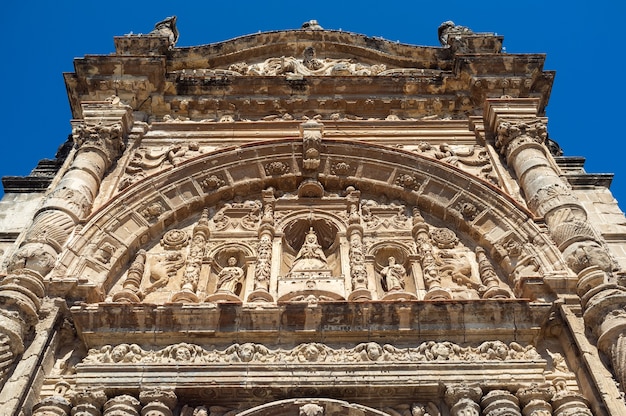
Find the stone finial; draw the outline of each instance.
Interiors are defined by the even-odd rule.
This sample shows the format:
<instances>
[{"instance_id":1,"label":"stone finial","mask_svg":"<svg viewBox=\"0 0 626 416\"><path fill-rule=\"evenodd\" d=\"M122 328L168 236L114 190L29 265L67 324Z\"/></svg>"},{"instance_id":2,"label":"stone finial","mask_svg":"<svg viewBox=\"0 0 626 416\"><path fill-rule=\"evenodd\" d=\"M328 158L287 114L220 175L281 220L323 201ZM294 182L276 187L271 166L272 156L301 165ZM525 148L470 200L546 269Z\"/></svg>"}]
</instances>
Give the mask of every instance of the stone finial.
<instances>
[{"instance_id":1,"label":"stone finial","mask_svg":"<svg viewBox=\"0 0 626 416\"><path fill-rule=\"evenodd\" d=\"M301 29L304 30L323 30L323 29L319 24L317 20L310 20L306 22L305 22L301 25Z\"/></svg>"},{"instance_id":2,"label":"stone finial","mask_svg":"<svg viewBox=\"0 0 626 416\"><path fill-rule=\"evenodd\" d=\"M473 34L472 30L468 28L463 26L457 25L452 21L449 20L444 22L439 26L438 31L438 38L440 42L443 47L449 47L449 37L451 36L469 34Z\"/></svg>"},{"instance_id":3,"label":"stone finial","mask_svg":"<svg viewBox=\"0 0 626 416\"><path fill-rule=\"evenodd\" d=\"M173 47L176 43L179 37L179 33L177 29L176 24L177 16L171 16L155 24L155 28L148 34L150 35L163 36L168 38L170 42L170 47Z\"/></svg>"}]
</instances>

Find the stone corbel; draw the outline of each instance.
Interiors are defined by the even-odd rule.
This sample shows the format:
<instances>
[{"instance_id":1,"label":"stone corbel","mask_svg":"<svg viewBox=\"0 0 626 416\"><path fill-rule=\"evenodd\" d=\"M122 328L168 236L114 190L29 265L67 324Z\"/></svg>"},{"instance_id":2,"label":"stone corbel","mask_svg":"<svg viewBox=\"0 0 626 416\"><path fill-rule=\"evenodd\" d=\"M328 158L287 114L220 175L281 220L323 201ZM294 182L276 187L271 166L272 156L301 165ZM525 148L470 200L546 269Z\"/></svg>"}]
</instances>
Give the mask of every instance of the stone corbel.
<instances>
[{"instance_id":1,"label":"stone corbel","mask_svg":"<svg viewBox=\"0 0 626 416\"><path fill-rule=\"evenodd\" d=\"M300 125L300 132L303 143L303 169L306 171L315 171L320 167L321 141L322 143L324 125L314 120L310 120Z\"/></svg>"}]
</instances>

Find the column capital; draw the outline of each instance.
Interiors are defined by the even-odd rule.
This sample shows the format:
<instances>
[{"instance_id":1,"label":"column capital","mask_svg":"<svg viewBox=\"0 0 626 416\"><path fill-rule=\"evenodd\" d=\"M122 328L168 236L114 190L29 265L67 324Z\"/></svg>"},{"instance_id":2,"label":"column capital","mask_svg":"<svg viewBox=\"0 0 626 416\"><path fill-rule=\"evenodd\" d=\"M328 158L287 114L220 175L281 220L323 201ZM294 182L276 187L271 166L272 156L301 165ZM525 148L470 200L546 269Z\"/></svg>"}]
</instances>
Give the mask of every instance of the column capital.
<instances>
[{"instance_id":1,"label":"column capital","mask_svg":"<svg viewBox=\"0 0 626 416\"><path fill-rule=\"evenodd\" d=\"M540 105L540 98L513 98L505 96L500 98L488 98L485 103L484 120L487 130L495 135L498 124L503 121L512 121L516 120L521 121L535 119L539 117L538 113Z\"/></svg>"}]
</instances>

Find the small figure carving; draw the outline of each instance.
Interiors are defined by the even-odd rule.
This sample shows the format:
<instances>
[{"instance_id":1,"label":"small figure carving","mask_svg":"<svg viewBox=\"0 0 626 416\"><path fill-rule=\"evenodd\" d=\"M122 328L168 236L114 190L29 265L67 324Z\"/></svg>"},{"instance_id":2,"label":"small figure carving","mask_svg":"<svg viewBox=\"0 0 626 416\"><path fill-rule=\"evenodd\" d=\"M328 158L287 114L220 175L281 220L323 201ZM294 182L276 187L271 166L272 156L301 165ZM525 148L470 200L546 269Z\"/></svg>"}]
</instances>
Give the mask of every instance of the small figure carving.
<instances>
[{"instance_id":1,"label":"small figure carving","mask_svg":"<svg viewBox=\"0 0 626 416\"><path fill-rule=\"evenodd\" d=\"M166 36L169 40L172 48L177 41L179 37L179 33L177 29L176 24L177 16L171 16L155 24L155 28L149 33L150 35L161 36Z\"/></svg>"},{"instance_id":2,"label":"small figure carving","mask_svg":"<svg viewBox=\"0 0 626 416\"><path fill-rule=\"evenodd\" d=\"M301 29L306 30L323 30L323 29L319 24L317 20L310 20L306 22L305 22L301 25Z\"/></svg>"},{"instance_id":3,"label":"small figure carving","mask_svg":"<svg viewBox=\"0 0 626 416\"><path fill-rule=\"evenodd\" d=\"M440 42L443 47L449 46L448 39L450 35L474 34L469 28L463 26L457 25L452 21L445 21L439 26L438 31L438 37Z\"/></svg>"},{"instance_id":4,"label":"small figure carving","mask_svg":"<svg viewBox=\"0 0 626 416\"><path fill-rule=\"evenodd\" d=\"M396 263L395 257L391 256L388 259L388 265L382 269L380 273L384 277L383 284L387 291L393 291L404 290L405 285L406 269L401 265Z\"/></svg>"},{"instance_id":5,"label":"small figure carving","mask_svg":"<svg viewBox=\"0 0 626 416\"><path fill-rule=\"evenodd\" d=\"M235 294L237 290L237 286L240 282L244 275L244 270L240 267L237 266L237 259L232 256L228 258L226 267L222 268L218 276L217 290L221 292L229 292Z\"/></svg>"},{"instance_id":6,"label":"small figure carving","mask_svg":"<svg viewBox=\"0 0 626 416\"><path fill-rule=\"evenodd\" d=\"M322 249L322 247L318 242L318 238L312 226L305 238L305 240L295 259L291 270L292 272L301 271L305 271L325 269L328 267L326 257Z\"/></svg>"}]
</instances>

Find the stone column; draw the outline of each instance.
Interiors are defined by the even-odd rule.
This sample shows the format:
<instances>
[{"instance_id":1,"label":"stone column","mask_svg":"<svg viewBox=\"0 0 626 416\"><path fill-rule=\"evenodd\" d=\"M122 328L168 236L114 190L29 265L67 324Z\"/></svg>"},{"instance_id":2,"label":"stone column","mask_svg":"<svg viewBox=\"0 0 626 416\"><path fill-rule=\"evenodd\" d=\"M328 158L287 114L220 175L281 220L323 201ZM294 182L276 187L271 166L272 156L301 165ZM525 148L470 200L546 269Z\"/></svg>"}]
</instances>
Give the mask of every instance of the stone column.
<instances>
[{"instance_id":1,"label":"stone column","mask_svg":"<svg viewBox=\"0 0 626 416\"><path fill-rule=\"evenodd\" d=\"M556 392L552 398L553 416L568 416L572 415L579 416L592 416L592 413L588 406L586 399L582 395L568 390L566 386L566 381L563 379L556 379L554 383L556 387Z\"/></svg>"},{"instance_id":2,"label":"stone column","mask_svg":"<svg viewBox=\"0 0 626 416\"><path fill-rule=\"evenodd\" d=\"M201 271L207 243L210 236L210 232L208 216L208 209L204 209L197 224L193 230L189 256L187 257L186 264L182 280L181 290L172 296L172 302L193 303L197 303L199 299L196 293Z\"/></svg>"},{"instance_id":3,"label":"stone column","mask_svg":"<svg viewBox=\"0 0 626 416\"><path fill-rule=\"evenodd\" d=\"M425 295L425 300L444 300L452 298L451 293L441 286L441 279L434 255L433 248L429 232L429 226L424 220L417 208L413 208L412 234L417 246L417 250L419 257L425 284L427 291Z\"/></svg>"},{"instance_id":4,"label":"stone column","mask_svg":"<svg viewBox=\"0 0 626 416\"><path fill-rule=\"evenodd\" d=\"M4 378L15 357L24 351L24 340L37 322L40 302L44 295L43 278L51 271L62 248L76 225L90 213L93 202L105 173L122 153L125 141L132 124L132 112L130 108L119 103L103 102L90 102L82 105L84 119L73 122L73 138L77 151L69 168L35 215L32 224L26 232L21 246L8 262L8 274L0 283L0 349L5 351L0 359L0 377Z\"/></svg>"},{"instance_id":5,"label":"stone column","mask_svg":"<svg viewBox=\"0 0 626 416\"><path fill-rule=\"evenodd\" d=\"M74 406L71 412L72 416L101 416L101 408L108 398L102 389L94 390L87 389L79 392L74 396L73 400Z\"/></svg>"},{"instance_id":6,"label":"stone column","mask_svg":"<svg viewBox=\"0 0 626 416\"><path fill-rule=\"evenodd\" d=\"M33 407L32 412L32 416L69 416L70 414L71 405L65 398L58 396L52 396L44 399Z\"/></svg>"},{"instance_id":7,"label":"stone column","mask_svg":"<svg viewBox=\"0 0 626 416\"><path fill-rule=\"evenodd\" d=\"M113 398L107 401L104 405L104 411L102 416L140 416L139 412L141 408L140 402L135 398L129 395L121 395Z\"/></svg>"},{"instance_id":8,"label":"stone column","mask_svg":"<svg viewBox=\"0 0 626 416\"><path fill-rule=\"evenodd\" d=\"M457 385L452 386L448 386L445 393L445 400L449 407L451 416L480 416L480 406L478 403L482 395L482 390L478 386Z\"/></svg>"},{"instance_id":9,"label":"stone column","mask_svg":"<svg viewBox=\"0 0 626 416\"><path fill-rule=\"evenodd\" d=\"M349 258L351 285L351 292L348 298L350 300L372 300L372 295L368 287L368 275L365 263L365 254L363 251L363 236L364 230L361 221L361 217L359 213L360 196L360 192L355 190L350 190L347 197L348 215L348 227L346 232L349 244Z\"/></svg>"},{"instance_id":10,"label":"stone column","mask_svg":"<svg viewBox=\"0 0 626 416\"><path fill-rule=\"evenodd\" d=\"M540 387L540 386L535 385L533 386L519 389L516 394L522 406L522 412L524 416L552 416L552 407L549 403L553 396L555 391L551 386Z\"/></svg>"},{"instance_id":11,"label":"stone column","mask_svg":"<svg viewBox=\"0 0 626 416\"><path fill-rule=\"evenodd\" d=\"M520 411L518 398L506 390L492 390L481 399L481 406L483 409L483 416L522 416Z\"/></svg>"},{"instance_id":12,"label":"stone column","mask_svg":"<svg viewBox=\"0 0 626 416\"><path fill-rule=\"evenodd\" d=\"M140 249L137 253L133 262L128 269L127 276L123 284L123 289L119 292L113 295L113 302L138 303L141 301L141 296L140 287L145 268L146 258L146 252L144 249Z\"/></svg>"},{"instance_id":13,"label":"stone column","mask_svg":"<svg viewBox=\"0 0 626 416\"><path fill-rule=\"evenodd\" d=\"M177 404L177 398L174 392L160 389L153 389L151 390L142 391L139 396L141 404L143 405L141 412L141 416L173 416L173 410Z\"/></svg>"},{"instance_id":14,"label":"stone column","mask_svg":"<svg viewBox=\"0 0 626 416\"><path fill-rule=\"evenodd\" d=\"M548 156L549 152L544 143L547 136L546 120L537 116L538 101L534 99L503 99L487 99L486 122L494 137L496 147L505 158L507 163L515 172L530 209L544 218L551 236L558 246L570 268L579 275L578 290L584 309L583 315L585 323L598 339L597 347L611 359L613 370L622 390L626 392L626 313L626 288L615 283L613 273L617 267L599 235L588 221L586 212L581 204L571 192Z\"/></svg>"},{"instance_id":15,"label":"stone column","mask_svg":"<svg viewBox=\"0 0 626 416\"><path fill-rule=\"evenodd\" d=\"M259 240L257 247L257 259L254 271L254 283L253 290L248 297L248 301L253 302L272 302L273 298L269 291L269 287L271 276L273 242L275 233L274 206L275 199L273 187L263 191L263 214L258 232Z\"/></svg>"}]
</instances>

